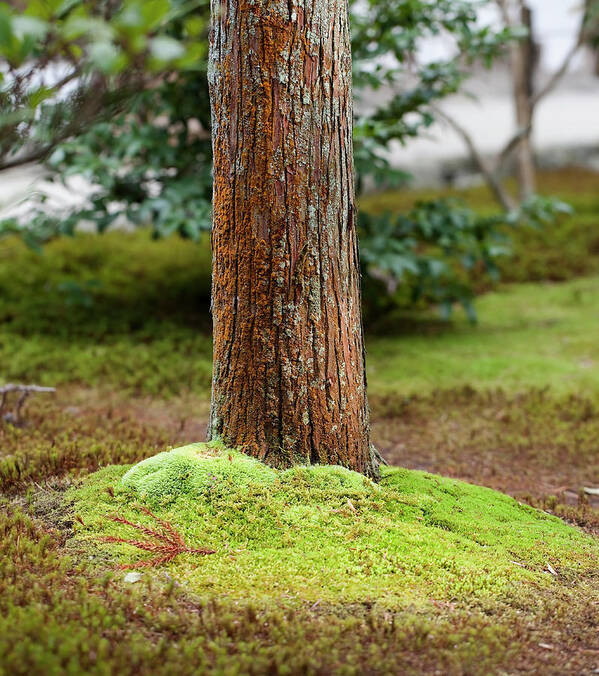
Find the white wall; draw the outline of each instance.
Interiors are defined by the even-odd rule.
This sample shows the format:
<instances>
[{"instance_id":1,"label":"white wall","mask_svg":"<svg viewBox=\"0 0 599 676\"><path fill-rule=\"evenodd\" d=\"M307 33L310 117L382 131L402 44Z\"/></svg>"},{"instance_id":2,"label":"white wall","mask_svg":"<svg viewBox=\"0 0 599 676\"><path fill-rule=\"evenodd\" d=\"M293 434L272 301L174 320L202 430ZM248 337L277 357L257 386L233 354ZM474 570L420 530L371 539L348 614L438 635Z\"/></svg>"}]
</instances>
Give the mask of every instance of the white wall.
<instances>
[{"instance_id":1,"label":"white wall","mask_svg":"<svg viewBox=\"0 0 599 676\"><path fill-rule=\"evenodd\" d=\"M542 67L552 69L559 66L566 54L578 37L581 24L581 8L584 0L529 0L529 4L533 12L533 29L539 41L542 45Z\"/></svg>"}]
</instances>

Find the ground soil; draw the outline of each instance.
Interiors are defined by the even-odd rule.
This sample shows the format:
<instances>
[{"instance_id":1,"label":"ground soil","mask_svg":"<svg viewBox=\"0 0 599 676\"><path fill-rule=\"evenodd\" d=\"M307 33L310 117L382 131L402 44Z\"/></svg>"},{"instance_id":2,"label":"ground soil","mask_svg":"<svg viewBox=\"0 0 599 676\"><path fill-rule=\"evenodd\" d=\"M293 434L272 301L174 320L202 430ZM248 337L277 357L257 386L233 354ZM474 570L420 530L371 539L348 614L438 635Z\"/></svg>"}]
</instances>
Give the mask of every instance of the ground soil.
<instances>
[{"instance_id":1,"label":"ground soil","mask_svg":"<svg viewBox=\"0 0 599 676\"><path fill-rule=\"evenodd\" d=\"M596 458L599 421L596 402L576 397L554 398L549 393L534 391L518 395L465 389L409 398L398 397L372 398L374 442L390 464L447 475L501 490L556 514L595 533L599 532L599 498L583 490L599 486L599 464ZM119 462L135 461L118 455L119 444L140 443L140 455L150 455L170 444L176 446L204 439L208 415L208 401L191 395L168 399L142 398L75 387L61 390L53 399L33 400L25 411L26 419L15 443L22 449L32 442L42 445L60 432L84 449L88 436L96 444L105 444L108 461ZM492 673L547 674L592 674L599 666L599 606L581 597L580 604L567 605L560 598L545 594L538 602L543 608L535 616L543 620L535 627L511 608L493 610L513 627L514 638L521 646L508 670ZM423 673L441 673L433 666L434 640L427 649L404 657ZM440 607L435 622L465 623L470 622L468 608ZM54 483L63 471L59 464L51 468L42 463L32 485L37 490ZM12 442L5 425L0 431L0 460ZM73 473L73 462L69 455L64 471ZM19 495L23 495L24 483L14 483ZM95 469L94 464L82 465L81 470ZM450 673L465 673L458 667ZM583 582L593 588L594 581Z\"/></svg>"}]
</instances>

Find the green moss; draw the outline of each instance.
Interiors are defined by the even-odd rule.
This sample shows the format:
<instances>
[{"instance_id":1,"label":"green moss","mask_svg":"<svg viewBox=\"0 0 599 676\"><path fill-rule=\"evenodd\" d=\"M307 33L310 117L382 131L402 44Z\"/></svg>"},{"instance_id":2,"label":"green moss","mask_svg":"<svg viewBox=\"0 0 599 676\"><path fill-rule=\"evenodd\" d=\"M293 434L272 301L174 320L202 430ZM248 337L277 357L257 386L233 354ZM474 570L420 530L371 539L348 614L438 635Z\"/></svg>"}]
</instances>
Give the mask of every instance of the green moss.
<instances>
[{"instance_id":1,"label":"green moss","mask_svg":"<svg viewBox=\"0 0 599 676\"><path fill-rule=\"evenodd\" d=\"M361 198L360 208L376 213L397 210L409 210L417 202L441 198L456 197L462 199L472 207L484 213L497 212L499 207L488 188L484 185L465 188L453 187L395 191L389 191L382 193L374 193ZM567 168L538 172L538 194L557 197L573 205L577 213L597 213L599 206L597 195L597 171L579 168ZM517 189L516 182L512 180L507 182L515 193Z\"/></svg>"},{"instance_id":2,"label":"green moss","mask_svg":"<svg viewBox=\"0 0 599 676\"><path fill-rule=\"evenodd\" d=\"M452 325L434 325L429 333L421 325L419 334L380 337L369 341L367 366L370 391L375 394L388 393L402 394L423 393L469 385L481 389L502 387L511 392L550 386L556 393L596 394L599 390L599 370L593 367L599 360L599 344L595 337L599 334L599 277L580 279L560 284L526 284L506 286L477 300L479 326L471 327L464 318L457 318Z\"/></svg>"},{"instance_id":3,"label":"green moss","mask_svg":"<svg viewBox=\"0 0 599 676\"><path fill-rule=\"evenodd\" d=\"M151 240L149 232L141 231L132 234L114 232L100 236L84 235L56 240L48 245L40 255L29 250L16 238L0 239L0 381L30 380L53 385L76 382L88 385L109 384L126 390L164 396L192 389L208 394L211 374L210 301L211 256L208 240L195 244L175 237L156 242Z\"/></svg>"},{"instance_id":4,"label":"green moss","mask_svg":"<svg viewBox=\"0 0 599 676\"><path fill-rule=\"evenodd\" d=\"M56 397L30 399L23 429L5 425L0 431L0 490L14 498L0 502L0 674L395 673L409 674L586 673L594 670L599 649L599 590L596 541L544 513L531 510L498 493L421 473L387 468L379 487L342 468L308 467L280 473L220 447L197 446L157 456L141 465L105 467L72 493L66 514L61 490L74 479L109 463L135 463L172 444L197 439L204 427L210 378L209 247L173 239L156 242L142 232L58 240L37 257L12 238L0 241L0 380L28 380L62 385ZM572 280L562 284L510 285L478 299L480 325L472 328L457 315L454 324L409 321L390 338L370 338L369 367L376 440L399 462L430 467L536 497L538 505L597 531L597 511L588 505L566 506L544 497L546 491L592 485L597 477L597 429L599 280L571 278L598 272L596 176L541 176L543 191L573 202L578 214L548 231L516 233L516 259L503 267L506 280ZM146 557L128 545L104 545L98 534L140 535L105 519L115 513L152 525L133 505L145 503L180 529L191 546L212 546L218 554L208 557L180 556L166 569L144 570L141 582L129 585L114 564ZM376 196L371 205L403 208L420 194ZM484 190L473 190L464 196L483 212L491 207ZM129 398L132 392L155 394L168 401ZM179 401L169 395L187 390L199 395ZM36 517L20 511L28 503ZM63 385L82 382L86 389Z\"/></svg>"},{"instance_id":5,"label":"green moss","mask_svg":"<svg viewBox=\"0 0 599 676\"><path fill-rule=\"evenodd\" d=\"M179 556L169 567L169 575L195 593L225 594L230 598L274 599L287 597L334 603L379 602L390 608L427 604L430 599L476 602L565 584L572 575L584 575L597 568L599 546L594 540L556 518L486 488L422 473L392 468L385 468L380 486L357 474L335 467L294 468L283 472L270 469L243 455L212 445L199 444L158 455L132 468L111 467L92 475L72 495L75 511L85 525L79 525L77 538L119 563L136 561L140 552L126 545L98 545L99 534L125 535L127 529L104 518L115 511L138 523L146 518L133 505L139 501L178 528L191 546L205 546L217 550L217 554L200 560L190 555ZM548 563L560 573L557 579L548 572Z\"/></svg>"},{"instance_id":6,"label":"green moss","mask_svg":"<svg viewBox=\"0 0 599 676\"><path fill-rule=\"evenodd\" d=\"M227 451L218 444L208 444L198 443L161 453L147 459L132 467L122 478L122 485L133 489L143 499L164 502L180 496L201 496L211 491L217 483L230 485L234 490L243 490L257 483L273 483L275 476L274 471L262 463L246 456L240 461L241 454L237 451Z\"/></svg>"},{"instance_id":7,"label":"green moss","mask_svg":"<svg viewBox=\"0 0 599 676\"><path fill-rule=\"evenodd\" d=\"M198 599L156 571L146 574L139 584L123 583L123 572L94 575L89 563L76 565L62 549L56 533L47 533L42 522L2 503L0 513L0 673L13 675L112 674L288 674L418 674L429 673L487 675L514 664L519 647L513 637L524 634L533 618L539 625L571 608L557 594L550 594L546 610L531 619L526 612L511 613L504 623L488 615L489 608L457 607L453 604L430 604L425 614L414 609L392 612L369 604L343 605L300 603L294 597L263 605L248 597L241 602L224 598ZM593 640L593 628L586 625L572 626L581 641ZM530 667L539 651L535 643L527 662ZM588 593L583 602L593 608Z\"/></svg>"},{"instance_id":8,"label":"green moss","mask_svg":"<svg viewBox=\"0 0 599 676\"><path fill-rule=\"evenodd\" d=\"M166 412L154 405L156 420L146 419L139 413L142 408L147 413L152 410L152 401L136 402L105 392L61 388L55 396L32 397L24 409L25 424L21 427L0 424L0 491L5 494L23 491L35 483L52 482L68 474L81 475L110 464L123 463L135 463L155 454L175 441L186 442L190 436L180 424L186 420L174 401L169 402L170 407ZM201 402L194 402L194 410L201 410Z\"/></svg>"}]
</instances>

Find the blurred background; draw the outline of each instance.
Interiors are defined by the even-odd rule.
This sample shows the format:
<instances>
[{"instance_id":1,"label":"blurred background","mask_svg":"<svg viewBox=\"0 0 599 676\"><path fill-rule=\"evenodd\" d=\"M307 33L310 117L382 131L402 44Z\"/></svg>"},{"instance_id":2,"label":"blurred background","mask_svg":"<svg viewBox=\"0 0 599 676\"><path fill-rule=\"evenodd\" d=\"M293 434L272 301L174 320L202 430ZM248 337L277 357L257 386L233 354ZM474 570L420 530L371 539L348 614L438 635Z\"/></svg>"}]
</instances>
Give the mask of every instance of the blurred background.
<instances>
[{"instance_id":1,"label":"blurred background","mask_svg":"<svg viewBox=\"0 0 599 676\"><path fill-rule=\"evenodd\" d=\"M355 146L369 383L375 442L391 462L466 478L541 502L559 492L558 504L587 519L594 494L583 491L599 481L599 368L599 11L596 0L357 0L351 3L355 101ZM0 473L6 485L148 456L165 445L204 438L211 379L210 259L211 179L210 115L207 82L208 3L204 0L37 0L0 5L0 380L58 386L56 398L31 401L27 428L0 427L4 446Z\"/></svg>"},{"instance_id":2,"label":"blurred background","mask_svg":"<svg viewBox=\"0 0 599 676\"><path fill-rule=\"evenodd\" d=\"M565 187L582 175L591 182L599 166L597 20L594 0L565 2L522 0L402 1L388 4L371 0L352 3L358 186L363 208L360 220L368 321L397 310L436 306L446 319L458 304L475 321L474 299L483 280L495 282L511 250L510 230L546 225L575 206ZM150 228L157 239L175 234L198 241L210 228L211 175L210 120L206 76L208 5L203 1L161 0L117 3L105 1L94 3L35 2L2 9L3 39L2 139L0 149L0 233L17 233L32 247L58 236L115 229ZM392 190L396 193L378 200L371 195ZM553 189L561 170L563 190ZM462 191L481 187L476 197Z\"/></svg>"},{"instance_id":3,"label":"blurred background","mask_svg":"<svg viewBox=\"0 0 599 676\"><path fill-rule=\"evenodd\" d=\"M530 0L525 4L530 13L527 26L534 49L531 77L536 87L543 87L568 62L566 71L538 107L531 135L539 168L555 168L574 164L594 169L598 167L599 127L596 123L598 62L597 53L591 43L571 56L571 51L580 39L581 25L581 1ZM482 153L486 155L497 154L518 127L514 106L512 73L505 59L498 58L490 69L472 63L468 84L444 98L443 108L470 133ZM392 165L410 169L413 186L439 186L451 180L459 186L480 181L468 148L459 132L440 120L418 139L410 139L403 145L393 144L391 148ZM3 216L19 212L17 205L34 189L44 190L57 201L82 202L91 184L73 181L71 190L63 191L60 186L42 183L47 171L41 163L32 163L4 172L0 196ZM450 35L426 35L418 42L418 58L430 63L455 56L455 46ZM368 91L368 103L358 109L367 113L387 101L392 90L382 84L376 92ZM478 10L478 22L496 25L501 22L501 14L495 3L483 3Z\"/></svg>"},{"instance_id":4,"label":"blurred background","mask_svg":"<svg viewBox=\"0 0 599 676\"><path fill-rule=\"evenodd\" d=\"M533 78L533 87L543 88L568 60L567 71L538 106L531 135L538 169L550 169L576 165L596 170L599 166L597 151L599 138L597 90L597 55L592 49L579 49L569 61L569 56L580 35L580 1L536 0L526 3L530 10L531 36L535 43ZM478 67L462 90L444 101L443 108L468 131L482 153L492 155L499 152L518 126L514 108L512 71L504 61L497 61L490 71ZM480 180L462 136L448 124L436 124L425 138L412 141L403 149L396 149L397 162L410 163L418 185L431 185L452 178L459 186ZM441 40L433 39L423 49L429 50L430 59L443 55ZM499 10L488 6L479 13L493 24L500 20Z\"/></svg>"}]
</instances>

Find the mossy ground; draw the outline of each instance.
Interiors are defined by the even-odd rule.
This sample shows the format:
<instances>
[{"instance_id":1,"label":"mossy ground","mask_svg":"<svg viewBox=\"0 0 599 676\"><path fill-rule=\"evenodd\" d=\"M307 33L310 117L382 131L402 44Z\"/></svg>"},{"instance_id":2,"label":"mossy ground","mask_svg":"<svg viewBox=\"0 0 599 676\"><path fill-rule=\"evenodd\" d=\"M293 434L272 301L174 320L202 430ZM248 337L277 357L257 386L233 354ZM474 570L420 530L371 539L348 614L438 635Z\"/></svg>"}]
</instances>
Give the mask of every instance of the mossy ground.
<instances>
[{"instance_id":1,"label":"mossy ground","mask_svg":"<svg viewBox=\"0 0 599 676\"><path fill-rule=\"evenodd\" d=\"M199 594L213 593L234 599L277 600L282 597L330 603L379 603L388 609L427 605L431 600L479 603L557 584L548 569L548 563L566 579L599 574L599 543L560 520L492 490L428 474L396 468L384 468L380 484L375 484L358 474L339 467L299 467L284 471L274 470L239 453L213 445L197 444L156 455L128 469L118 465L95 473L72 496L79 521L74 525L78 540L97 544L100 533L124 537L130 528L106 519L112 513L133 521L149 521L133 506L137 503L149 507L159 517L173 523L193 547L208 547L218 553L201 560L186 554L169 567L169 574L187 589ZM140 553L128 545L103 545L112 560L131 563Z\"/></svg>"},{"instance_id":2,"label":"mossy ground","mask_svg":"<svg viewBox=\"0 0 599 676\"><path fill-rule=\"evenodd\" d=\"M100 575L87 565L65 555L61 541L22 512L9 507L0 517L0 566L3 574L0 578L0 669L3 674L73 674L206 673L233 674L298 673L325 674L400 673L483 674L522 671L530 673L565 673L556 669L565 667L579 673L589 661L584 651L598 647L593 631L595 590L592 585L576 589L563 585L547 591L539 589L533 598L521 597L488 607L433 601L425 608L390 611L367 602L349 605L305 603L285 598L275 604L258 603L249 597L240 603L219 596L194 597L163 574L146 575L139 584L123 584L122 575ZM588 614L581 620L570 604L575 593L587 594ZM556 643L537 643L567 638L554 629L558 621L567 627L568 647L564 650Z\"/></svg>"},{"instance_id":3,"label":"mossy ground","mask_svg":"<svg viewBox=\"0 0 599 676\"><path fill-rule=\"evenodd\" d=\"M0 241L0 381L23 380L59 386L56 396L34 398L27 404L24 426L0 425L0 674L276 673L587 674L599 667L599 592L594 533L599 532L598 498L583 491L599 485L599 380L597 342L599 260L596 175L571 171L542 176L542 189L573 202L578 213L547 232L518 233L515 259L504 266L505 284L478 299L479 327L471 327L457 315L449 326L428 315L386 325L388 335L369 336L369 362L374 441L392 463L408 470L386 469L379 489L348 472L324 468L283 473L257 466L234 452L215 451L199 473L195 456L173 470L192 474L165 491L161 472L141 478L139 467L122 483L128 468L169 448L203 439L207 419L210 365L208 248L175 240L153 243L145 233L56 241L39 257L12 240ZM116 564L139 559L141 552L125 545L106 545L96 537L103 532L134 533L103 518L117 511L137 522L152 522L132 506L143 502L178 527L192 546L212 546L218 553L204 558L184 554L167 567L144 571L140 583L126 584ZM459 482L459 478L497 489L546 511L534 513L506 496ZM389 195L376 198L394 209L425 195ZM482 210L491 209L484 189L466 194ZM239 483L241 463L247 470Z\"/></svg>"}]
</instances>

